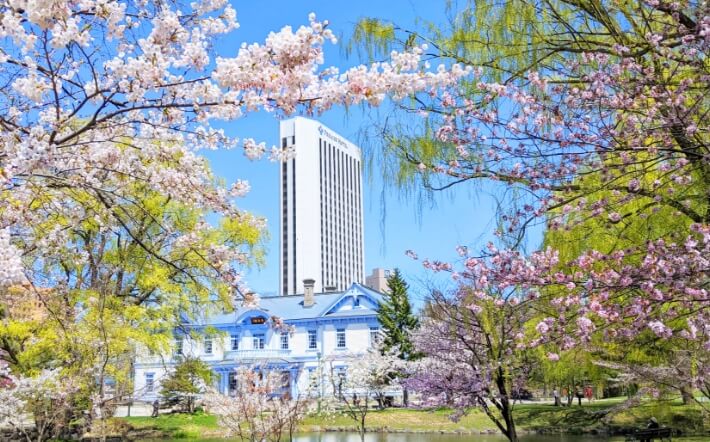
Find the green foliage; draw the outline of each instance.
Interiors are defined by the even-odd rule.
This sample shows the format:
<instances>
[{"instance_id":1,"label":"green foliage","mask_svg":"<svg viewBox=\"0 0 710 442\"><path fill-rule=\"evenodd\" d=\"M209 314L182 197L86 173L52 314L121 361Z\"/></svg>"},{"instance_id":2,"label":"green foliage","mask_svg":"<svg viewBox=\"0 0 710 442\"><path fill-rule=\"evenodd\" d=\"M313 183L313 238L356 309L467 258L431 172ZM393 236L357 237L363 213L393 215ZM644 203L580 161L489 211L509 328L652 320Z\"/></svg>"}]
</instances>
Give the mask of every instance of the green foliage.
<instances>
[{"instance_id":1,"label":"green foliage","mask_svg":"<svg viewBox=\"0 0 710 442\"><path fill-rule=\"evenodd\" d=\"M529 70L554 73L563 63L579 58L582 52L607 51L615 44L623 45L642 54L650 49L644 34L652 27L660 27L669 22L667 13L652 9L640 1L593 0L589 1L565 0L547 0L537 3L515 0L506 2L474 1L453 2L449 0L440 4L448 12L448 21L443 27L427 21L417 29L401 29L395 22L367 17L358 22L348 45L350 49L357 48L364 49L371 58L387 54L390 50L410 47L414 44L429 43L429 54L444 61L452 61L484 68L484 78L493 81L510 81L523 79Z\"/></svg>"},{"instance_id":2,"label":"green foliage","mask_svg":"<svg viewBox=\"0 0 710 442\"><path fill-rule=\"evenodd\" d=\"M29 268L35 269L34 281L44 287L13 288L22 291L21 299L40 305L38 318L11 317L6 310L0 325L0 347L14 373L32 375L45 368L61 367L63 374L84 381L74 401L85 410L112 405L131 390L131 361L138 352L172 354L173 331L182 319L199 315L232 310L236 296L233 286L222 276L238 267L261 263L263 237L260 223L250 214L235 211L234 215L215 226L203 221L208 214L187 203L171 199L140 182L116 179L102 184L107 188L120 185L131 200L114 198L112 193L72 187L54 189L55 193L35 200L36 210L43 213L43 205L54 205L56 200L80 214L78 223L53 210L46 210L47 216L33 226L33 238L51 237L59 232L68 234L68 240L58 246L61 250L48 257L28 254ZM224 249L240 253L234 261L216 263L210 256ZM107 389L108 380L115 388Z\"/></svg>"},{"instance_id":3,"label":"green foliage","mask_svg":"<svg viewBox=\"0 0 710 442\"><path fill-rule=\"evenodd\" d=\"M599 353L590 352L586 349L574 349L560 352L560 360L551 362L546 355L547 349L539 346L532 356L535 358L535 369L531 375L530 384L540 387L546 386L550 393L553 388L557 388L561 395L562 389L566 388L570 392L574 392L575 387L582 387L589 385L593 387L595 394L601 393L608 384L608 380L613 377L612 373L594 363L603 357ZM564 397L560 398L565 401Z\"/></svg>"},{"instance_id":4,"label":"green foliage","mask_svg":"<svg viewBox=\"0 0 710 442\"><path fill-rule=\"evenodd\" d=\"M376 53L384 53L388 52L392 41L395 37L395 28L392 24L376 18L362 18L355 26L352 39L347 47L348 51L352 51L355 47L354 43L363 43L363 47L368 51L369 58L373 58Z\"/></svg>"},{"instance_id":5,"label":"green foliage","mask_svg":"<svg viewBox=\"0 0 710 442\"><path fill-rule=\"evenodd\" d=\"M674 11L638 0L623 1L609 0L546 0L535 4L516 0L505 2L471 1L442 3L450 17L446 25L406 30L380 20L376 27L363 25L354 34L351 44L366 48L371 55L427 42L430 57L446 63L457 62L482 68L481 80L511 84L526 89L528 72L536 71L550 80L551 84L585 84L585 74L599 69L596 62L581 61L581 53L604 54L612 64L620 60L619 46L627 48L630 58L654 75L651 87L673 90L683 81L700 82L707 69L704 60L688 63L654 47L647 35L664 33L669 24L694 27L704 12L697 2L676 3ZM600 165L582 165L572 183L564 183L551 196L556 209L551 210L543 245L559 252L559 271L570 275L577 270L571 262L585 252L595 250L603 254L642 249L648 241L684 242L692 223L707 222L710 212L707 195L710 176L707 166L696 161L708 145L699 134L693 143L678 136L685 127L669 128L668 139L652 136L614 140L616 148L599 156ZM417 169L417 164L447 164L451 159L451 146L433 141L440 112L449 112L426 97L417 97L416 106L404 105L387 118L387 125L375 139L384 141L374 155L381 155L383 179L406 194L418 191L431 197L431 192L461 182L468 183L496 178L496 172L480 162L489 147L468 145L469 155L459 175L441 176ZM648 329L634 341L619 345L597 336L589 343L592 353L566 353L558 348L551 349L563 358L557 363L547 361L544 353L536 354L545 370L536 378L568 383L581 378L597 379L609 373L594 367L595 360L674 367L680 355L693 355L691 361L708 353L683 339L660 340ZM654 153L661 148L698 165L685 173L692 185L676 186L659 165L665 158ZM534 306L528 332L544 317L558 315L549 300L563 295L563 288L545 288ZM489 109L480 90L467 83L460 84L463 95L484 110L506 111L494 99ZM635 109L615 112L612 126L620 133L635 125L638 117ZM698 100L687 121L700 125L707 112L707 102ZM411 124L410 109L427 109L430 117L426 122ZM515 205L515 184L507 183L494 189L505 191L506 202ZM625 253L624 265L639 266L643 253ZM599 215L593 207L612 207L619 219ZM683 313L667 323L677 331L686 326ZM613 293L621 304L634 295L632 290ZM559 105L549 97L539 97L550 106ZM664 105L649 98L648 108ZM646 152L637 154L628 162L627 151ZM379 31L386 28L395 30L389 33ZM568 69L574 63L580 70ZM607 264L597 263L596 270ZM633 93L649 93L640 89ZM679 308L670 304L666 308Z\"/></svg>"},{"instance_id":6,"label":"green foliage","mask_svg":"<svg viewBox=\"0 0 710 442\"><path fill-rule=\"evenodd\" d=\"M176 365L174 370L167 375L165 379L161 380L161 395L165 401L172 403L176 402L183 405L185 411L192 414L194 411L195 396L205 391L206 386L211 385L214 375L208 364L198 358L189 357L185 357Z\"/></svg>"},{"instance_id":7,"label":"green foliage","mask_svg":"<svg viewBox=\"0 0 710 442\"><path fill-rule=\"evenodd\" d=\"M408 294L408 285L397 268L387 279L389 290L384 296L384 300L378 307L378 319L382 327L383 339L383 351L387 351L395 347L399 349L399 357L404 360L415 360L418 356L409 335L418 325L418 319L413 313Z\"/></svg>"},{"instance_id":8,"label":"green foliage","mask_svg":"<svg viewBox=\"0 0 710 442\"><path fill-rule=\"evenodd\" d=\"M551 217L558 219L564 213L563 221L557 221L559 227L547 230L544 237L544 246L558 251L560 259L559 272L573 272L577 270L571 263L585 251L595 250L607 255L626 250L660 239L670 242L682 242L689 233L692 220L678 212L672 205L656 205L650 196L617 203L614 208L621 216L619 221L614 222L605 217L592 216L591 209L566 211L564 206L573 207L580 198L585 198L589 208L602 201L612 201L619 196L619 190L604 187L599 173L582 173L571 187L575 190L556 192L555 196L560 202ZM691 363L708 356L699 343L676 336L670 339L661 339L648 329L631 340L613 340L595 335L585 350L560 351L554 343L537 352L542 370L542 377L548 385L569 386L584 381L600 387L607 386L607 379L614 379L618 373L608 368L601 368L598 363L610 362L623 364L627 366L668 367ZM614 186L626 190L631 180L636 180L642 188L652 188L655 182L660 182L662 172L648 169L643 163L624 166L620 171L611 166L608 173L614 177ZM704 199L692 197L703 194L702 179L695 174L692 185L675 192L677 200L687 201L687 209L703 213L707 203ZM531 328L544 317L555 313L555 307L548 305L548 301L557 297L559 289L546 288L536 303L538 315L530 321ZM641 385L652 386L660 391L676 394L687 387L687 380L679 379L675 385L666 379L655 380L647 377L641 380ZM669 326L681 329L687 324L681 314L678 319L666 321ZM642 256L626 254L623 261L629 265L638 265ZM560 361L550 362L545 355L550 346L552 351L560 354ZM619 303L635 293L630 292L616 294ZM610 154L606 161L610 166L622 160ZM662 187L657 195L672 194ZM603 263L597 263L596 270L602 270Z\"/></svg>"},{"instance_id":9,"label":"green foliage","mask_svg":"<svg viewBox=\"0 0 710 442\"><path fill-rule=\"evenodd\" d=\"M675 27L673 14L677 14L681 23L690 28L703 14L702 6L695 2L680 2L676 13L667 8L656 8L641 0L618 1L614 0L546 0L538 3L516 0L501 2L467 0L458 2L441 1L441 8L446 9L448 20L442 25L424 21L414 28L402 29L395 21L366 17L358 23L348 44L350 48L361 49L371 61L384 57L392 50L403 50L413 45L428 44L427 59L445 64L458 63L482 68L481 78L461 81L460 89L468 99L486 109L484 96L489 93L475 87L480 80L516 85L525 89L528 85L527 74L534 70L557 84L577 84L585 82L585 73L594 71L599 67L593 62L578 63L584 53L598 53L609 57L609 64L619 61L617 46L626 47L640 65L659 74L660 87L675 89L681 80L701 82L707 63L689 64L661 54L649 41L647 35L660 32L670 24ZM488 146L469 146L470 175L449 177L418 170L419 162L427 165L447 163L451 158L450 146L432 141L437 122L448 110L438 108L436 101L424 96L418 96L385 115L378 115L366 138L378 144L367 151L370 161L377 161L384 183L398 189L407 195L414 194L431 202L433 190L443 189L460 182L470 183L494 176L485 168L478 173L479 156L485 156ZM706 192L699 192L693 195L673 196L674 202L704 201L705 209L697 213L708 213ZM659 140L628 140L630 147L641 145L667 149ZM689 117L699 124L707 113L706 104L698 102L700 108ZM429 117L424 122L410 115L413 109L429 110ZM618 130L629 119L631 125L635 116L633 110L626 115L618 115ZM679 146L691 161L695 159L692 147ZM705 166L701 166L704 176L694 177L707 184L709 175ZM571 71L567 68L574 63L581 71ZM494 105L489 110L500 111L506 109ZM422 149L432 145L433 150Z\"/></svg>"},{"instance_id":10,"label":"green foliage","mask_svg":"<svg viewBox=\"0 0 710 442\"><path fill-rule=\"evenodd\" d=\"M556 217L560 216L565 206L573 207L582 197L586 202L588 208L604 201L614 201L615 210L620 214L621 220L614 222L605 217L593 216L590 209L579 211L573 210L565 216L563 226L545 232L544 245L560 251L560 261L566 264L577 257L585 250L595 250L607 254L660 238L682 241L689 231L692 220L680 214L672 205L654 204L654 195L660 198L664 195L674 193L676 201L687 201L688 209L702 213L706 211L707 202L702 191L703 186L701 177L694 173L693 182L697 184L679 189L668 186L658 188L656 193L647 197L640 196L625 202L621 201L617 202L624 193L632 180L636 180L641 188L654 188L654 181L663 179L663 173L656 170L649 170L647 164L627 165L622 169L614 168L614 163L621 164L622 160L612 155L605 161L608 165L608 173L613 179L613 189L606 185L598 173L584 173L570 186L573 190L556 192L555 196L560 202L557 209L551 213Z\"/></svg>"},{"instance_id":11,"label":"green foliage","mask_svg":"<svg viewBox=\"0 0 710 442\"><path fill-rule=\"evenodd\" d=\"M219 433L220 427L217 416L211 415L197 411L192 414L161 414L157 418L147 417L136 417L116 418L114 419L127 423L132 429L141 430L153 429L162 433L162 436L177 439L202 439L212 435L212 437L225 436L225 434Z\"/></svg>"}]
</instances>

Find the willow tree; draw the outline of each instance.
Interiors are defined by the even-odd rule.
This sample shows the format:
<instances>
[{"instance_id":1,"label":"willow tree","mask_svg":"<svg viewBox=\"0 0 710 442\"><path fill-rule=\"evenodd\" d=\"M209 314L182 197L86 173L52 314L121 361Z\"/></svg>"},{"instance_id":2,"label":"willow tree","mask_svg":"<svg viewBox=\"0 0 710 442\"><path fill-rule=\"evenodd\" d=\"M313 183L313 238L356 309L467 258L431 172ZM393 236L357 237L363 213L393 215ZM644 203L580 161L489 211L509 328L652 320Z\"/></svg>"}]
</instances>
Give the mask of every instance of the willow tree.
<instances>
[{"instance_id":1,"label":"willow tree","mask_svg":"<svg viewBox=\"0 0 710 442\"><path fill-rule=\"evenodd\" d=\"M680 2L542 0L537 2L513 1L500 3L483 0L467 0L462 2L444 1L440 6L447 11L447 22L442 26L422 21L418 28L402 28L394 21L373 17L361 19L356 25L347 49L373 59L383 58L391 50L428 44L424 56L431 63L461 63L474 67L479 75L460 79L458 90L448 97L462 97L477 108L514 117L516 111L506 112L511 106L502 104L498 92L480 86L484 83L511 85L548 100L549 110L564 118L560 105L548 92L540 91L531 77L542 76L547 84L557 87L584 88L589 86L604 87L598 76L599 66L634 62L641 71L654 74L639 82L621 68L615 75L629 79L627 86L630 95L638 87L665 91L659 99L688 92L682 110L671 104L659 108L654 121L663 125L664 133L646 144L665 142L665 134L672 148L690 161L706 186L710 182L708 166L702 160L707 151L707 134L701 130L708 108L702 92L706 86L707 64L702 60L707 37L707 4L692 1ZM467 146L468 156L462 160L456 140L440 138L441 122L454 110L436 97L416 95L409 102L396 105L384 118L379 113L371 129L377 136L363 138L377 143L369 153L381 169L384 181L408 192L443 190L460 183L487 180L514 185L518 180L487 165L485 155L491 143L464 135L462 140L476 141L476 146ZM633 110L607 103L604 107L615 115L615 121L607 122L620 133L609 135L618 139L626 126L633 124ZM685 212L692 221L708 220L707 197L699 213ZM509 138L512 145L517 139L546 143L533 134L520 133ZM530 157L539 160L557 154L546 151ZM516 159L513 154L501 156L509 167ZM470 121L458 127L463 130L484 122ZM454 161L467 167L446 169ZM648 167L657 157L652 154L644 162ZM422 119L411 118L412 112L427 117ZM690 126L692 134L685 133Z\"/></svg>"},{"instance_id":2,"label":"willow tree","mask_svg":"<svg viewBox=\"0 0 710 442\"><path fill-rule=\"evenodd\" d=\"M454 271L457 279L467 281L482 297L499 289L516 289L520 298L550 310L534 327L532 343L554 342L563 351L601 339L625 345L645 345L647 335L663 341L681 340L705 356L710 348L710 294L710 188L707 55L710 50L708 6L701 2L631 1L556 1L496 3L472 0L459 10L450 5L451 19L446 28L419 32L377 20L363 20L355 31L355 40L376 55L381 50L427 42L430 61L463 62L473 65L477 75L442 94L420 95L395 109L379 136L385 179L407 190L429 191L475 183L500 193L503 203L497 232L506 246L499 248L492 242L484 250L462 250L463 261L458 265L426 260L425 265L434 271ZM561 233L560 240L526 255L518 248L533 225ZM704 356L693 363L692 385L702 387L710 375ZM589 227L607 231L579 242ZM671 222L644 223L659 216ZM560 360L559 352L548 352L550 360Z\"/></svg>"},{"instance_id":3,"label":"willow tree","mask_svg":"<svg viewBox=\"0 0 710 442\"><path fill-rule=\"evenodd\" d=\"M591 352L586 358L588 363L597 363L600 369L618 373L618 378L626 382L641 385L640 393L649 389L672 394L680 394L685 405L695 400L692 391L697 386L703 391L704 382L695 381L704 377L709 355L700 342L684 339L662 339L649 329L629 343L616 340L592 339L587 347ZM658 207L651 212L644 211L648 201L632 200L620 206L618 211L626 214L621 221L613 222L607 218L594 217L584 211L566 213L567 226L563 229L549 229L544 236L544 245L559 251L561 263L568 263L587 250L594 249L607 256L619 250L627 250L644 243L650 238L667 238L670 232L688 232L691 228L691 222L687 217L677 216L676 211L669 207ZM614 197L610 192L595 192L588 196L591 204ZM593 175L580 178L576 183L581 186L595 186L599 179ZM623 261L624 265L639 265L638 257L632 255ZM537 310L544 316L555 309L540 303ZM684 328L684 319L671 322L671 327L679 331ZM646 172L646 181L651 182L660 178L658 173ZM702 188L700 184L691 187L693 193L702 194ZM629 180L620 180L621 185L629 186Z\"/></svg>"}]
</instances>

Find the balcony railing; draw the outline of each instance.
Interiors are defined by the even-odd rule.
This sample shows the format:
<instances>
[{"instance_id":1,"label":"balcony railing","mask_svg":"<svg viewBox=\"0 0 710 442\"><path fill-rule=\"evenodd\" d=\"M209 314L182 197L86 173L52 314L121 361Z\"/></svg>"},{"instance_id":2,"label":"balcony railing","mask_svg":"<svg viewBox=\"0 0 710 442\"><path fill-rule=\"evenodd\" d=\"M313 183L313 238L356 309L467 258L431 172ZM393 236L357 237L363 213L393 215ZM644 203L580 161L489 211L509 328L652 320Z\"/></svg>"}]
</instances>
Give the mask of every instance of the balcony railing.
<instances>
[{"instance_id":1,"label":"balcony railing","mask_svg":"<svg viewBox=\"0 0 710 442\"><path fill-rule=\"evenodd\" d=\"M224 355L224 360L245 359L268 359L283 358L290 355L291 350L271 349L247 349L245 350L238 350L226 351Z\"/></svg>"}]
</instances>

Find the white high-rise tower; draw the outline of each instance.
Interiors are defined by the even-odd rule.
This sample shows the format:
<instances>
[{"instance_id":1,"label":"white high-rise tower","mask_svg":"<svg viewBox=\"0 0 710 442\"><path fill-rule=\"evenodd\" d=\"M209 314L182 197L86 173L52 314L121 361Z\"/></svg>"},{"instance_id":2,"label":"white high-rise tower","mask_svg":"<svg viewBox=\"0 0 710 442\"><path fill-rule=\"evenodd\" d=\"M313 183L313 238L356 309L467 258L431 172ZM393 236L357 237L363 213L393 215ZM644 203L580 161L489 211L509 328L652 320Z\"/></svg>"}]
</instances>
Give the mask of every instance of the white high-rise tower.
<instances>
[{"instance_id":1,"label":"white high-rise tower","mask_svg":"<svg viewBox=\"0 0 710 442\"><path fill-rule=\"evenodd\" d=\"M318 122L300 117L280 122L280 138L282 147L294 147L296 156L281 164L280 175L280 204L281 212L280 245L280 294L304 293L303 279L315 279L315 292L330 290L345 290L354 282L364 282L364 265L361 151L358 147Z\"/></svg>"}]
</instances>

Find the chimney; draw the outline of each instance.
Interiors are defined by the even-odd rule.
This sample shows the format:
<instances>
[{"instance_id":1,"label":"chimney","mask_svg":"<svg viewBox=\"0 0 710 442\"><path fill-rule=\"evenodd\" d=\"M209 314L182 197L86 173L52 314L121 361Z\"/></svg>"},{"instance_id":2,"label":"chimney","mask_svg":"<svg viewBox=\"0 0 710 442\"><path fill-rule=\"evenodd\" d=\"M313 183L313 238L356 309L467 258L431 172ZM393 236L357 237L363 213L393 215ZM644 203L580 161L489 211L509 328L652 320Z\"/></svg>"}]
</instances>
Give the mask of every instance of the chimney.
<instances>
[{"instance_id":1,"label":"chimney","mask_svg":"<svg viewBox=\"0 0 710 442\"><path fill-rule=\"evenodd\" d=\"M304 289L304 295L303 306L306 308L310 308L315 304L314 293L314 289L315 279L303 279Z\"/></svg>"}]
</instances>

